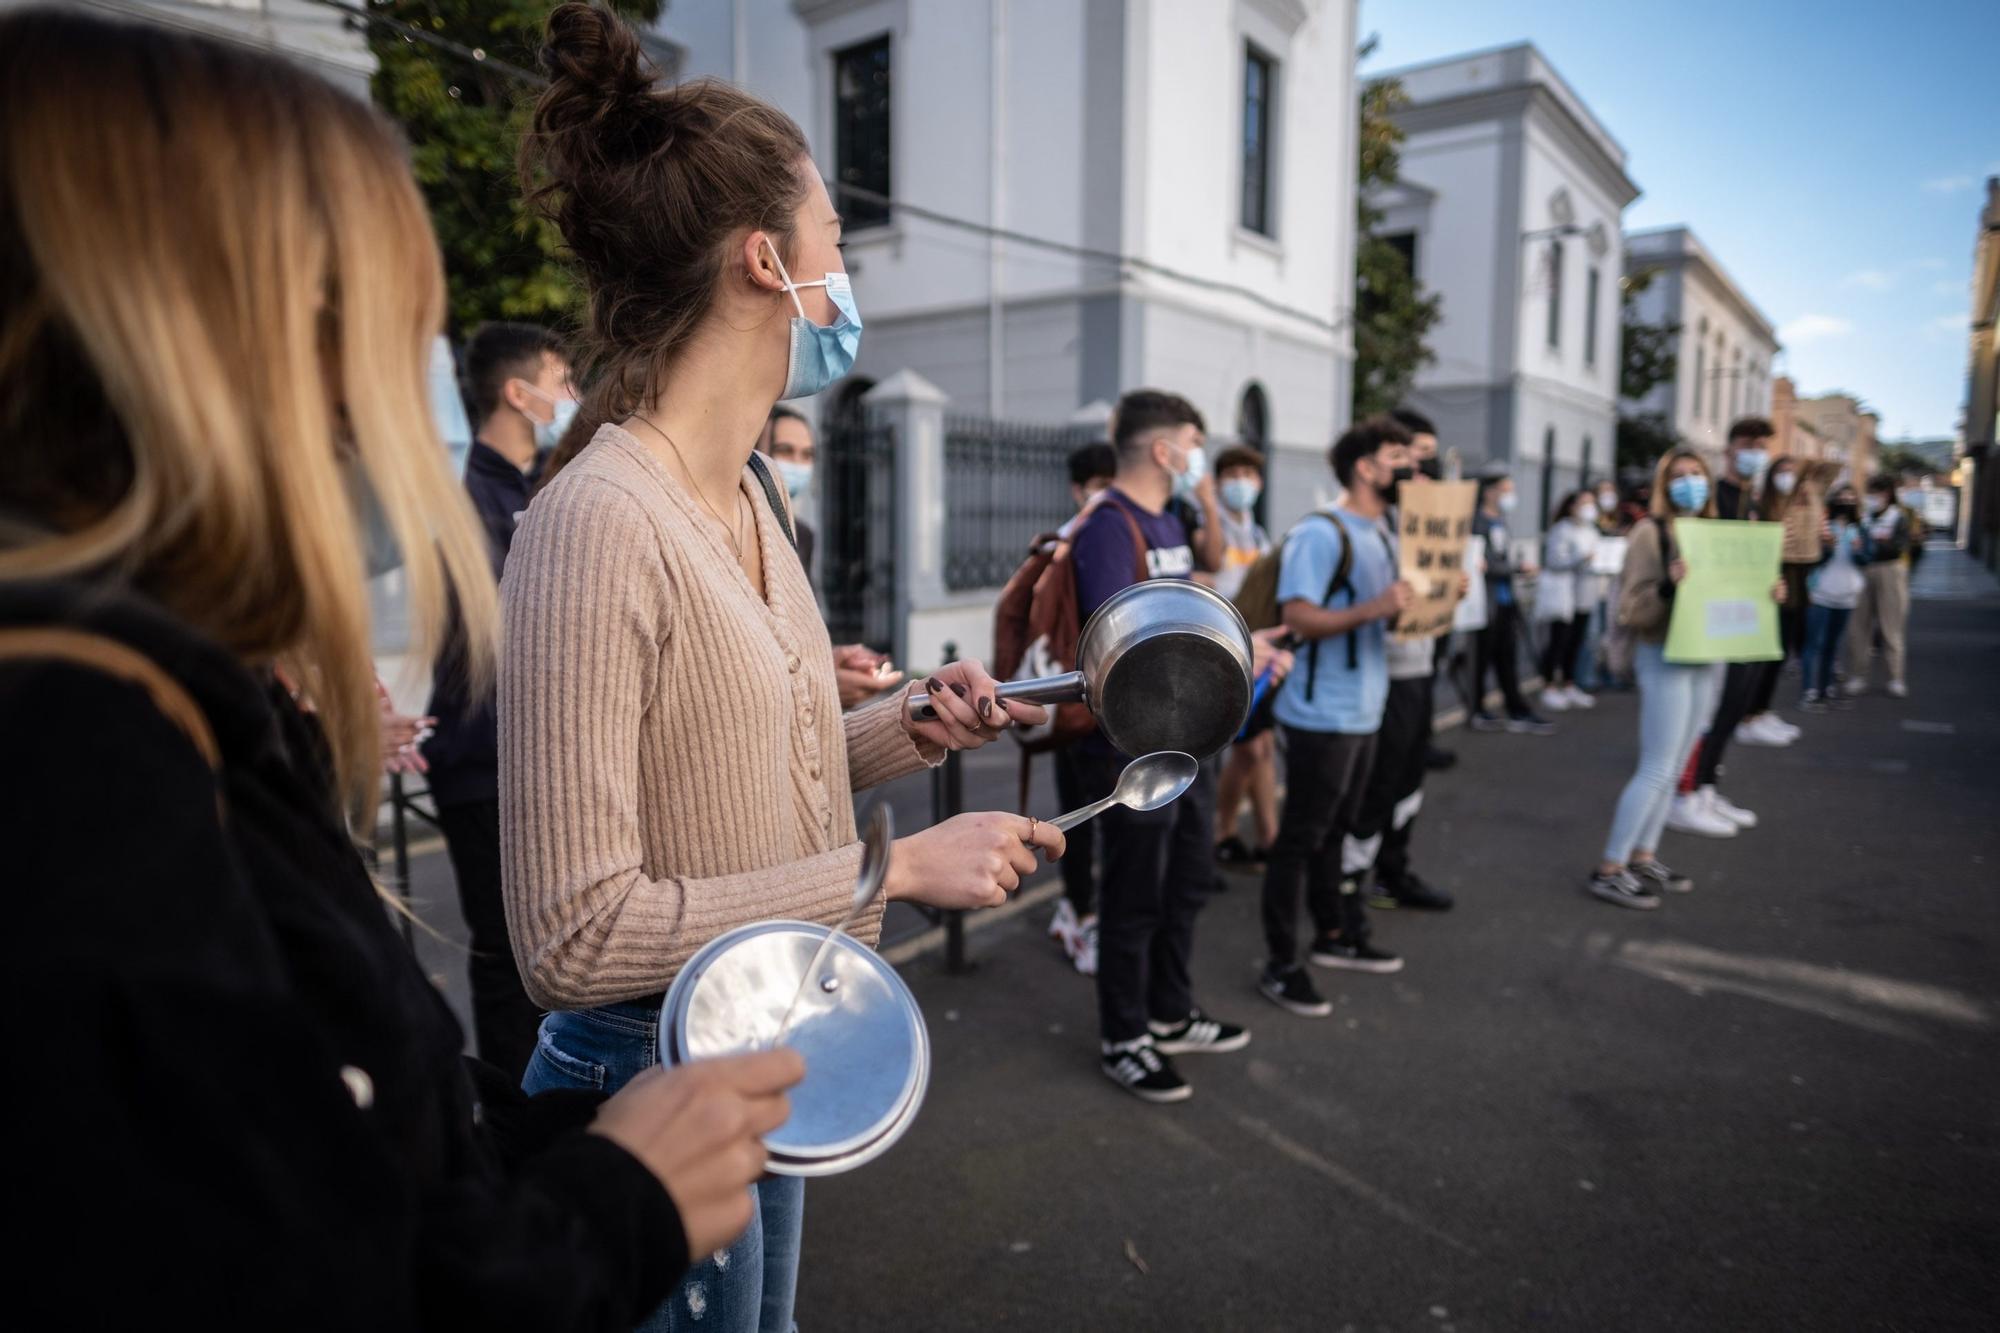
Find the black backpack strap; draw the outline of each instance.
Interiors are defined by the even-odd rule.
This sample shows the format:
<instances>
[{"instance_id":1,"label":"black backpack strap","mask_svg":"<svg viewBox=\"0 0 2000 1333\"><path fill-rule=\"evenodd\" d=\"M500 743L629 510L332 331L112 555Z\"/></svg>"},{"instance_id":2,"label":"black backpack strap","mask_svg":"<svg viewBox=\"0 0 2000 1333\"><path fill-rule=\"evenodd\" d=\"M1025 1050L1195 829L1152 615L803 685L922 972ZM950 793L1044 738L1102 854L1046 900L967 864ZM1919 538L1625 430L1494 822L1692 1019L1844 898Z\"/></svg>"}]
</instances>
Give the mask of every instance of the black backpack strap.
<instances>
[{"instance_id":1,"label":"black backpack strap","mask_svg":"<svg viewBox=\"0 0 2000 1333\"><path fill-rule=\"evenodd\" d=\"M768 502L789 545L797 552L798 542L786 505L779 491L773 476L761 453L753 450L748 461L766 495Z\"/></svg>"},{"instance_id":2,"label":"black backpack strap","mask_svg":"<svg viewBox=\"0 0 2000 1333\"><path fill-rule=\"evenodd\" d=\"M1345 525L1331 515L1317 511L1308 517L1319 517L1330 523L1338 535L1340 546L1335 571L1320 605L1329 609L1334 598L1342 591L1347 592L1351 606L1355 595L1351 580L1353 557L1352 544ZM1309 701L1313 698L1317 669L1320 640L1314 640L1309 646L1304 698ZM1358 668L1358 649L1355 632L1350 631L1343 636L1347 641L1348 670Z\"/></svg>"}]
</instances>

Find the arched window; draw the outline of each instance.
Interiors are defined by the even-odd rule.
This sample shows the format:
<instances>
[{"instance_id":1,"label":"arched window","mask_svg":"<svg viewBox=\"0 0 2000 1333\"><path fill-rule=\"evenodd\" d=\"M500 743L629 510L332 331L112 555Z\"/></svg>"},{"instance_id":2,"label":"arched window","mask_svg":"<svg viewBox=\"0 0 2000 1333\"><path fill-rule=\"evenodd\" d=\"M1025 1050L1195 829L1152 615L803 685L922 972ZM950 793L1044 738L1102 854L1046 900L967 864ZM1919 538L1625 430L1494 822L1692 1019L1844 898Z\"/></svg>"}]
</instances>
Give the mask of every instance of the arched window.
<instances>
[{"instance_id":1,"label":"arched window","mask_svg":"<svg viewBox=\"0 0 2000 1333\"><path fill-rule=\"evenodd\" d=\"M1267 395L1260 384L1253 382L1245 387L1239 400L1235 433L1239 442L1262 452L1266 451L1269 438L1269 412Z\"/></svg>"}]
</instances>

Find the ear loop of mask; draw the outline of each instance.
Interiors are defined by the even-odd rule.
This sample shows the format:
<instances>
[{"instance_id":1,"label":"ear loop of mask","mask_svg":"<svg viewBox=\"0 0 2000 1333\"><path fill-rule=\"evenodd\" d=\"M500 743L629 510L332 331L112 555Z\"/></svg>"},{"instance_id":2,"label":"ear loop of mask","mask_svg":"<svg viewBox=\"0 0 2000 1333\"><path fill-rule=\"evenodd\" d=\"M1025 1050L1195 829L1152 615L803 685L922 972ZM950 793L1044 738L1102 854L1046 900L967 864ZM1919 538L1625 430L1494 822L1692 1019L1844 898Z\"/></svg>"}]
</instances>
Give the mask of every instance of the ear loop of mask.
<instances>
[{"instance_id":1,"label":"ear loop of mask","mask_svg":"<svg viewBox=\"0 0 2000 1333\"><path fill-rule=\"evenodd\" d=\"M800 289L814 287L828 287L829 283L827 278L796 284L791 278L785 265L774 245L767 236L765 243L771 252L787 291L792 297L798 317L810 319L806 316L798 293Z\"/></svg>"}]
</instances>

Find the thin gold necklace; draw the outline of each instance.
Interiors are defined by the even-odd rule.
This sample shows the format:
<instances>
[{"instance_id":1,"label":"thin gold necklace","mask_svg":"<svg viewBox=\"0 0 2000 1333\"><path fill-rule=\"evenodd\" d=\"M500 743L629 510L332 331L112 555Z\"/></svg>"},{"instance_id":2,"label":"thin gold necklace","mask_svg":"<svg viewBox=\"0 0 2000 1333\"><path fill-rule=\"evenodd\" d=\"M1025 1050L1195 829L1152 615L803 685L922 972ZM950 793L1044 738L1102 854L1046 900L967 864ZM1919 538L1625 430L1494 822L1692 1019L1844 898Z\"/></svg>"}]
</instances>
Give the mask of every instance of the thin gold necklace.
<instances>
[{"instance_id":1,"label":"thin gold necklace","mask_svg":"<svg viewBox=\"0 0 2000 1333\"><path fill-rule=\"evenodd\" d=\"M736 503L733 509L735 523L725 520L709 500L672 437L661 427L643 415L634 413L634 419L646 425L667 442L702 504L723 529L740 562L744 550L741 531L742 497L740 489L735 492Z\"/></svg>"}]
</instances>

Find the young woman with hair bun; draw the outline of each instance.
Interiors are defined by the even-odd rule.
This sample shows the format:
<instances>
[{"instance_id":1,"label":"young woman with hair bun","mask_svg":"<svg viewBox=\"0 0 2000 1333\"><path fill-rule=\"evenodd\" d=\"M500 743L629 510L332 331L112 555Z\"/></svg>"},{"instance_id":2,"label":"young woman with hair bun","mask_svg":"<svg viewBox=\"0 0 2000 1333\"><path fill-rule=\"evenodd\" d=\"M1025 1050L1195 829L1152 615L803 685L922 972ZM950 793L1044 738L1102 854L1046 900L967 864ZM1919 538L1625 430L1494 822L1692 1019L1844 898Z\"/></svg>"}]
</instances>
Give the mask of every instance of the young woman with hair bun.
<instances>
[{"instance_id":1,"label":"young woman with hair bun","mask_svg":"<svg viewBox=\"0 0 2000 1333\"><path fill-rule=\"evenodd\" d=\"M525 1081L531 1089L618 1086L655 1062L661 995L696 949L732 927L778 917L835 924L847 909L860 858L851 793L993 740L1013 721L1042 721L1044 709L996 700L995 683L977 663L957 663L922 681L940 716L917 723L903 694L842 714L827 631L789 537L789 513L752 453L775 401L819 393L850 371L863 327L839 256L840 223L798 127L781 112L722 82L656 83L632 31L605 10L571 2L550 14L541 60L550 78L522 149L524 180L567 242L590 298L582 346L596 434L544 484L517 532L505 578L500 683L503 855L511 932L529 993L551 1008ZM698 1267L644 1327L783 1331L791 1326L803 1194L797 1178L771 1178L756 1186L756 1219L741 1241ZM1011 814L978 812L897 841L884 893L951 909L997 905L1064 842L1051 827ZM864 913L853 933L871 944L880 932L881 906Z\"/></svg>"}]
</instances>

